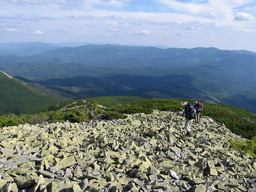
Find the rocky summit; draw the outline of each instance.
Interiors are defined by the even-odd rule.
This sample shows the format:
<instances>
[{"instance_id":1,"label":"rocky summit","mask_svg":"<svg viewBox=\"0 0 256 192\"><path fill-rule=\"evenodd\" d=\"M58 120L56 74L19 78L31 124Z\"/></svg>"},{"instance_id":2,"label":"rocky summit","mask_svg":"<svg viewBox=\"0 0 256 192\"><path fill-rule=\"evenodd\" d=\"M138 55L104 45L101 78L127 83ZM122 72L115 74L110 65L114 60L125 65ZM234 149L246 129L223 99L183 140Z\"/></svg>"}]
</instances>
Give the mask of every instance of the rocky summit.
<instances>
[{"instance_id":1,"label":"rocky summit","mask_svg":"<svg viewBox=\"0 0 256 192\"><path fill-rule=\"evenodd\" d=\"M234 134L223 125L218 123L207 117L203 117L200 123L193 123L192 128L192 135L186 137L184 127L184 117L177 115L179 113L154 111L154 114L138 114L128 115L127 119L108 121L102 121L83 123L71 123L67 122L61 123L33 125L22 125L2 128L0 136L0 191L14 192L19 191L25 192L42 191L72 191L76 192L85 191L94 191L104 192L108 191L133 192L159 192L163 191L174 192L186 191L195 192L227 191L242 192L256 192L256 161L249 155L232 149L229 144L229 140L239 140L244 139Z\"/></svg>"}]
</instances>

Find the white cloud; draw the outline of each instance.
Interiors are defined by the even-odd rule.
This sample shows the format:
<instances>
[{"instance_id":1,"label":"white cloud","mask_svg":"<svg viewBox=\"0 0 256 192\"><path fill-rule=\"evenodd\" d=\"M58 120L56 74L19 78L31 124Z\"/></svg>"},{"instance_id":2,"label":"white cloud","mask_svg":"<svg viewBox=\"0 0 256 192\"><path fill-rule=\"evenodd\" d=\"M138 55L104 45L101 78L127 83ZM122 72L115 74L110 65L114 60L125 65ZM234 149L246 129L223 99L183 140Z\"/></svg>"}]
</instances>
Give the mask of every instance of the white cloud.
<instances>
[{"instance_id":1,"label":"white cloud","mask_svg":"<svg viewBox=\"0 0 256 192\"><path fill-rule=\"evenodd\" d=\"M76 14L72 15L69 17L76 19L80 19L82 17L80 15Z\"/></svg>"},{"instance_id":2,"label":"white cloud","mask_svg":"<svg viewBox=\"0 0 256 192\"><path fill-rule=\"evenodd\" d=\"M249 20L255 20L255 17L247 13L243 12L238 12L235 14L235 18L233 19L238 20L244 21Z\"/></svg>"},{"instance_id":3,"label":"white cloud","mask_svg":"<svg viewBox=\"0 0 256 192\"><path fill-rule=\"evenodd\" d=\"M144 30L138 30L134 33L136 34L141 35L147 35L151 33L149 30L142 29Z\"/></svg>"},{"instance_id":4,"label":"white cloud","mask_svg":"<svg viewBox=\"0 0 256 192\"><path fill-rule=\"evenodd\" d=\"M6 28L5 31L10 32L19 32L21 30L17 28Z\"/></svg>"},{"instance_id":5,"label":"white cloud","mask_svg":"<svg viewBox=\"0 0 256 192\"><path fill-rule=\"evenodd\" d=\"M87 7L91 7L97 5L101 5L106 6L104 5L111 6L120 6L118 7L125 5L125 4L130 2L132 0L2 0L3 2L18 3L38 4L57 4L62 5L79 4L83 4Z\"/></svg>"},{"instance_id":6,"label":"white cloud","mask_svg":"<svg viewBox=\"0 0 256 192\"><path fill-rule=\"evenodd\" d=\"M186 25L182 26L182 30L183 29L187 31L201 30L200 29L200 25Z\"/></svg>"},{"instance_id":7,"label":"white cloud","mask_svg":"<svg viewBox=\"0 0 256 192\"><path fill-rule=\"evenodd\" d=\"M62 3L67 1L65 0L2 0L5 1L15 3L50 3L48 2L57 3Z\"/></svg>"},{"instance_id":8,"label":"white cloud","mask_svg":"<svg viewBox=\"0 0 256 192\"><path fill-rule=\"evenodd\" d=\"M103 17L107 20L120 20L123 18L121 16L117 15L110 15Z\"/></svg>"},{"instance_id":9,"label":"white cloud","mask_svg":"<svg viewBox=\"0 0 256 192\"><path fill-rule=\"evenodd\" d=\"M206 43L201 39L203 33L206 37L209 33L212 33L211 38L213 42L218 37L220 41L224 33L227 33L226 37L232 36L235 33L243 35L250 35L255 33L255 27L256 7L255 0L188 0L181 2L181 0L1 0L0 3L1 10L0 15L0 26L4 35L9 35L9 41L13 41L14 36L18 39L26 38L26 32L32 34L29 38L44 40L55 41L69 41L100 42L130 43L134 42L144 44L150 42L172 45L176 40L176 45L183 42L185 47L190 41L195 43L195 46L200 46L199 42ZM138 9L138 6L142 4L146 6L145 2L151 4L149 8ZM18 35L14 32L23 31ZM4 33L5 30L14 33ZM166 41L166 37L169 37L170 41ZM146 12L138 10L148 10Z\"/></svg>"},{"instance_id":10,"label":"white cloud","mask_svg":"<svg viewBox=\"0 0 256 192\"><path fill-rule=\"evenodd\" d=\"M1 1L5 1L13 3L26 3L37 4L52 3L64 3L68 1L66 0L3 0Z\"/></svg>"},{"instance_id":11,"label":"white cloud","mask_svg":"<svg viewBox=\"0 0 256 192\"><path fill-rule=\"evenodd\" d=\"M179 2L175 0L158 0L158 2L162 3L168 6L175 11L182 12L184 13L187 12L195 14L199 13L205 10L205 4L191 3L185 3Z\"/></svg>"},{"instance_id":12,"label":"white cloud","mask_svg":"<svg viewBox=\"0 0 256 192\"><path fill-rule=\"evenodd\" d=\"M113 28L109 30L108 31L107 36L110 37L120 37L125 36L127 38L129 36L145 36L151 34L151 31L150 31L146 29L141 29L135 30L137 29L132 30L128 30L124 28Z\"/></svg>"},{"instance_id":13,"label":"white cloud","mask_svg":"<svg viewBox=\"0 0 256 192\"><path fill-rule=\"evenodd\" d=\"M103 5L119 6L122 6L127 3L131 1L132 0L87 0L86 3L94 4Z\"/></svg>"},{"instance_id":14,"label":"white cloud","mask_svg":"<svg viewBox=\"0 0 256 192\"><path fill-rule=\"evenodd\" d=\"M37 30L34 30L32 33L40 35L45 33L41 30L35 29Z\"/></svg>"},{"instance_id":15,"label":"white cloud","mask_svg":"<svg viewBox=\"0 0 256 192\"><path fill-rule=\"evenodd\" d=\"M183 13L187 15L189 14L192 15L196 15L201 17L210 18L221 18L231 20L233 19L233 17L235 9L238 9L242 7L254 2L254 0L209 0L204 2L193 0L195 1L191 0L190 2L180 2L176 0L157 0L158 2L163 4L167 6L173 11L179 13Z\"/></svg>"}]
</instances>

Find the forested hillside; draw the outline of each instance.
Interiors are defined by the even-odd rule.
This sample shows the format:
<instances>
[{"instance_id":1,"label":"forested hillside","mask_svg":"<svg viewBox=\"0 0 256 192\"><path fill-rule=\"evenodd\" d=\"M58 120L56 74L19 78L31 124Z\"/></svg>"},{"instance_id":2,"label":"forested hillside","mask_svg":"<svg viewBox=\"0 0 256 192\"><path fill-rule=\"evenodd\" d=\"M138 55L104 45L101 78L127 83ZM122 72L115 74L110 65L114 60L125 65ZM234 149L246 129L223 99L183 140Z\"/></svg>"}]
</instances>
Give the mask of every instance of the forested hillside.
<instances>
[{"instance_id":1,"label":"forested hillside","mask_svg":"<svg viewBox=\"0 0 256 192\"><path fill-rule=\"evenodd\" d=\"M211 102L231 105L245 109L250 111L256 113L256 108L250 104L256 102L256 76L253 74L256 69L256 54L248 51L233 51L221 50L214 48L199 48L189 49L175 48L163 49L151 47L118 46L116 45L87 45L78 47L68 47L51 50L28 56L10 56L6 55L0 57L0 68L12 75L32 80L35 82L56 90L60 91L63 95L77 99L87 97L125 95L149 98L194 98Z\"/></svg>"}]
</instances>

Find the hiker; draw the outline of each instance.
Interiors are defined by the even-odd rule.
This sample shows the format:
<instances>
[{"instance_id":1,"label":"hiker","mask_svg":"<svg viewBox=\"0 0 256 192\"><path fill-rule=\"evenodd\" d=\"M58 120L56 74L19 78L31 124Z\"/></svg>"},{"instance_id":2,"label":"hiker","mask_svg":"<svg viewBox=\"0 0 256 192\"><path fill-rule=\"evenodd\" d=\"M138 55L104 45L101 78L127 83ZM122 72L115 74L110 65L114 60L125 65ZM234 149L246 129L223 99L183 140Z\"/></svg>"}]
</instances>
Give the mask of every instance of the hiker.
<instances>
[{"instance_id":1,"label":"hiker","mask_svg":"<svg viewBox=\"0 0 256 192\"><path fill-rule=\"evenodd\" d=\"M196 111L193 104L186 102L184 102L183 105L184 106L183 110L183 114L185 117L185 125L186 135L190 136L191 135L191 131L190 129L192 124L194 120L196 115Z\"/></svg>"},{"instance_id":2,"label":"hiker","mask_svg":"<svg viewBox=\"0 0 256 192\"><path fill-rule=\"evenodd\" d=\"M201 113L203 110L203 103L201 101L197 101L194 107L196 110L195 122L199 123L198 122L200 121L202 114Z\"/></svg>"}]
</instances>

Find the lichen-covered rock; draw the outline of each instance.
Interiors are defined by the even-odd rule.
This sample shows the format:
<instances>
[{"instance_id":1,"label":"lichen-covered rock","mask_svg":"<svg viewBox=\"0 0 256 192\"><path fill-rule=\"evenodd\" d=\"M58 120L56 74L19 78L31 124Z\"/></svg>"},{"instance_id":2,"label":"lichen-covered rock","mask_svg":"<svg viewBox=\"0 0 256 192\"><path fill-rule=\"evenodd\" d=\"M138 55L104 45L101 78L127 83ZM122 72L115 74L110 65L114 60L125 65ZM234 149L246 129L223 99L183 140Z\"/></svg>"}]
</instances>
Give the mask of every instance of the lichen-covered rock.
<instances>
[{"instance_id":1,"label":"lichen-covered rock","mask_svg":"<svg viewBox=\"0 0 256 192\"><path fill-rule=\"evenodd\" d=\"M14 178L14 180L18 188L23 189L25 189L30 187L35 184L35 179L28 176L18 176Z\"/></svg>"},{"instance_id":2,"label":"lichen-covered rock","mask_svg":"<svg viewBox=\"0 0 256 192\"><path fill-rule=\"evenodd\" d=\"M6 192L18 192L19 190L16 184L17 183L8 183L4 185L1 189L1 191Z\"/></svg>"},{"instance_id":3,"label":"lichen-covered rock","mask_svg":"<svg viewBox=\"0 0 256 192\"><path fill-rule=\"evenodd\" d=\"M2 189L7 183L7 181L3 179L0 179L0 189Z\"/></svg>"},{"instance_id":4,"label":"lichen-covered rock","mask_svg":"<svg viewBox=\"0 0 256 192\"><path fill-rule=\"evenodd\" d=\"M76 161L74 157L72 156L68 156L70 157L65 157L58 162L57 161L56 167L59 169L61 169L69 167L76 164Z\"/></svg>"},{"instance_id":5,"label":"lichen-covered rock","mask_svg":"<svg viewBox=\"0 0 256 192\"><path fill-rule=\"evenodd\" d=\"M0 130L0 191L73 191L77 192L84 191L190 191L254 191L256 187L256 161L248 155L234 150L229 146L228 141L244 139L234 134L223 125L217 123L207 117L202 118L201 122L192 124L192 137L185 136L184 118L173 112L166 112L154 111L154 114L140 114L128 115L128 119L85 123L60 123L36 125L22 125L11 127L5 127Z\"/></svg>"},{"instance_id":6,"label":"lichen-covered rock","mask_svg":"<svg viewBox=\"0 0 256 192\"><path fill-rule=\"evenodd\" d=\"M206 185L199 184L201 185L196 185L192 187L189 191L190 192L205 192L206 190Z\"/></svg>"}]
</instances>

